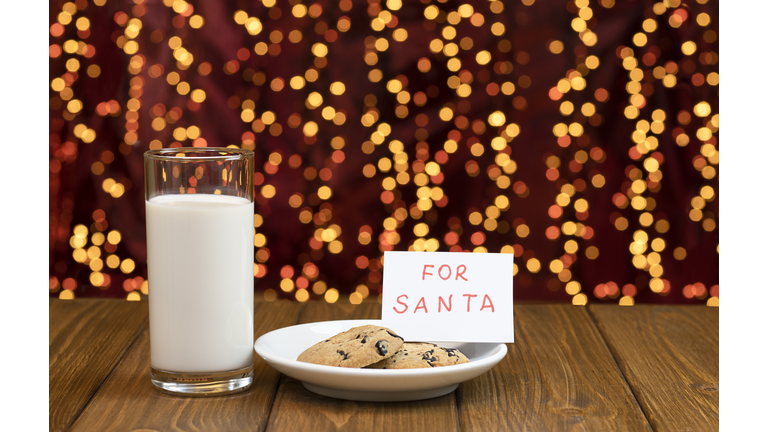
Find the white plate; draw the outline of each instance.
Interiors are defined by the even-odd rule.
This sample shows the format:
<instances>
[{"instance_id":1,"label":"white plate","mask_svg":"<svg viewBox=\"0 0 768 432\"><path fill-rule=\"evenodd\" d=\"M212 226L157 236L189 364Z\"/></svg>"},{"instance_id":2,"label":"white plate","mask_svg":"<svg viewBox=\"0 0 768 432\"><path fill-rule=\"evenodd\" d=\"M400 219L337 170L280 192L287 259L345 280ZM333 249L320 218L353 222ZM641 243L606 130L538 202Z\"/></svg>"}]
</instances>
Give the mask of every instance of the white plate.
<instances>
[{"instance_id":1,"label":"white plate","mask_svg":"<svg viewBox=\"0 0 768 432\"><path fill-rule=\"evenodd\" d=\"M497 364L507 353L507 345L492 343L438 343L442 346L459 349L470 359L470 363L432 368L408 369L382 369L346 368L306 363L295 360L299 354L316 343L354 327L365 325L382 325L380 320L342 320L302 324L275 330L260 337L255 343L255 352L276 370L301 382L307 390L321 395L342 399L361 401L406 401L433 398L448 394L457 388L458 384L481 375Z\"/></svg>"}]
</instances>

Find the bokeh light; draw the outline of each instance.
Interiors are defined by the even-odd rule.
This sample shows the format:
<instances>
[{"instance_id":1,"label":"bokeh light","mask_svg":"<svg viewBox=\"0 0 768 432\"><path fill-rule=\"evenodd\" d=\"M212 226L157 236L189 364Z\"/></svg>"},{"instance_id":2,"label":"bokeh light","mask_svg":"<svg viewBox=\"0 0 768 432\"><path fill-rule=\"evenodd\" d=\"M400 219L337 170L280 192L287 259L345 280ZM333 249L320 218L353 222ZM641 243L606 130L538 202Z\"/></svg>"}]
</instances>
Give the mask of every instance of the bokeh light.
<instances>
[{"instance_id":1,"label":"bokeh light","mask_svg":"<svg viewBox=\"0 0 768 432\"><path fill-rule=\"evenodd\" d=\"M179 0L117 2L99 0L50 4L49 47L50 295L66 300L79 296L111 296L139 302L148 295L141 159L145 150L186 146L242 147L256 152L254 236L254 282L265 302L279 300L363 303L381 300L383 252L393 250L513 253L515 257L515 298L573 303L611 302L626 306L647 302L684 302L719 306L719 22L717 2L659 2L616 6L615 0L576 1L558 6L532 0L448 2L443 0L289 3L268 0L239 2L232 10L222 3L203 8ZM612 35L610 25L627 29Z\"/></svg>"}]
</instances>

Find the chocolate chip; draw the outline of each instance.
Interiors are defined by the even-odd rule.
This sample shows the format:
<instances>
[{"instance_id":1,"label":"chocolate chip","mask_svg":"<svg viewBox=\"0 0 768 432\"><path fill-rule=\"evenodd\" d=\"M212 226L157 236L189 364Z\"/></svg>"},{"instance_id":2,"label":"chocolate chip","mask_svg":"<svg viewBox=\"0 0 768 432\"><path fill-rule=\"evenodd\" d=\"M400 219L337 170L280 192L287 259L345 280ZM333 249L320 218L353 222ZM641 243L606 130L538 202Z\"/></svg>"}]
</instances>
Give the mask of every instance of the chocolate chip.
<instances>
[{"instance_id":1,"label":"chocolate chip","mask_svg":"<svg viewBox=\"0 0 768 432\"><path fill-rule=\"evenodd\" d=\"M341 360L346 360L348 357L348 355L342 350L337 350L337 353L343 356L343 359Z\"/></svg>"},{"instance_id":2,"label":"chocolate chip","mask_svg":"<svg viewBox=\"0 0 768 432\"><path fill-rule=\"evenodd\" d=\"M388 352L388 350L389 342L385 340L378 340L375 345L378 351L381 356L386 356Z\"/></svg>"},{"instance_id":3,"label":"chocolate chip","mask_svg":"<svg viewBox=\"0 0 768 432\"><path fill-rule=\"evenodd\" d=\"M387 330L386 332L391 336L402 340L405 341L403 340L405 339L400 336Z\"/></svg>"},{"instance_id":4,"label":"chocolate chip","mask_svg":"<svg viewBox=\"0 0 768 432\"><path fill-rule=\"evenodd\" d=\"M444 348L447 353L449 357L455 356L458 357L457 354L455 354L456 349L454 348Z\"/></svg>"},{"instance_id":5,"label":"chocolate chip","mask_svg":"<svg viewBox=\"0 0 768 432\"><path fill-rule=\"evenodd\" d=\"M368 337L366 334L360 342L363 344L365 344L367 342L368 338Z\"/></svg>"}]
</instances>

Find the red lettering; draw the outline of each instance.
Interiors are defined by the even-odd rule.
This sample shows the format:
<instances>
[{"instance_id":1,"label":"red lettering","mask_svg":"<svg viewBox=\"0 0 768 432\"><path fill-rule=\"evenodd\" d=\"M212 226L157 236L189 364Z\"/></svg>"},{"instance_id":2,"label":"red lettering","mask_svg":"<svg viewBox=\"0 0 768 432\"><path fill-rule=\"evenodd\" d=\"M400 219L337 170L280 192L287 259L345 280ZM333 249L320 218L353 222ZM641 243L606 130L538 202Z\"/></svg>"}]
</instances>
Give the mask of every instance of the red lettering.
<instances>
[{"instance_id":1,"label":"red lettering","mask_svg":"<svg viewBox=\"0 0 768 432\"><path fill-rule=\"evenodd\" d=\"M466 266L464 265L459 265L457 268L456 279L454 280L458 280L460 276L463 280L468 281L463 275L466 270Z\"/></svg>"},{"instance_id":2,"label":"red lettering","mask_svg":"<svg viewBox=\"0 0 768 432\"><path fill-rule=\"evenodd\" d=\"M470 306L471 298L473 297L477 297L477 295L473 294L463 294L463 296L467 297L467 312L471 311L470 310Z\"/></svg>"},{"instance_id":3,"label":"red lettering","mask_svg":"<svg viewBox=\"0 0 768 432\"><path fill-rule=\"evenodd\" d=\"M427 270L428 267L434 267L434 265L424 265L423 273L422 276L422 280L425 280L425 276L428 275L433 275L432 273L428 273Z\"/></svg>"},{"instance_id":4,"label":"red lettering","mask_svg":"<svg viewBox=\"0 0 768 432\"><path fill-rule=\"evenodd\" d=\"M416 313L419 309L423 309L425 313L428 313L427 307L426 306L424 297L422 297L417 304L416 308L414 309L414 313Z\"/></svg>"},{"instance_id":5,"label":"red lettering","mask_svg":"<svg viewBox=\"0 0 768 432\"><path fill-rule=\"evenodd\" d=\"M406 308L401 311L399 310L395 307L393 307L393 309L396 313L401 314L406 312L408 308L407 304L404 303L399 300L404 297L405 299L409 299L407 295L399 295L396 300L397 302L405 307Z\"/></svg>"},{"instance_id":6,"label":"red lettering","mask_svg":"<svg viewBox=\"0 0 768 432\"><path fill-rule=\"evenodd\" d=\"M441 311L442 306L445 306L446 310L450 312L452 307L452 293L449 297L448 304L446 305L442 297L440 295L438 298L439 302L438 307L438 312L442 312Z\"/></svg>"},{"instance_id":7,"label":"red lettering","mask_svg":"<svg viewBox=\"0 0 768 432\"><path fill-rule=\"evenodd\" d=\"M438 272L438 276L443 280L446 280L450 278L452 271L451 273L451 269L449 265L443 265L439 268ZM448 275L445 277L442 276L442 269L444 268L448 268Z\"/></svg>"},{"instance_id":8,"label":"red lettering","mask_svg":"<svg viewBox=\"0 0 768 432\"><path fill-rule=\"evenodd\" d=\"M486 308L489 307L491 308L491 312L495 312L495 309L491 300L489 296L487 295L488 294L484 295L482 307L480 308L480 312L481 311ZM488 303L486 306L486 301L486 299Z\"/></svg>"}]
</instances>

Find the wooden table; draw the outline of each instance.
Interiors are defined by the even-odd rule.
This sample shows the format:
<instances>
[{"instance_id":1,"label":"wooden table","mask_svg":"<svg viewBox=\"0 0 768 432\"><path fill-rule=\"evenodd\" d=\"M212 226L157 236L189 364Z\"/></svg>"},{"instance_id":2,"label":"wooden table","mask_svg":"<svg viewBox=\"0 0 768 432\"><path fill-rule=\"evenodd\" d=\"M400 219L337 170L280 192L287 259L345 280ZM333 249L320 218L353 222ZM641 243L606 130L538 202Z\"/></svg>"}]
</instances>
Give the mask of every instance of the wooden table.
<instances>
[{"instance_id":1,"label":"wooden table","mask_svg":"<svg viewBox=\"0 0 768 432\"><path fill-rule=\"evenodd\" d=\"M300 382L278 373L256 355L253 387L239 395L208 398L186 398L162 394L151 385L147 302L95 299L49 300L49 419L51 431L305 431L485 431L506 430L518 431L603 430L632 431L697 431L718 430L719 408L719 309L700 306L643 305L628 307L612 305L517 305L515 309L515 343L508 345L509 353L492 371L460 385L455 392L435 399L398 403L351 402L323 397L305 390ZM380 318L380 304L367 302L363 305L258 301L255 306L255 336L289 325L327 320Z\"/></svg>"}]
</instances>

